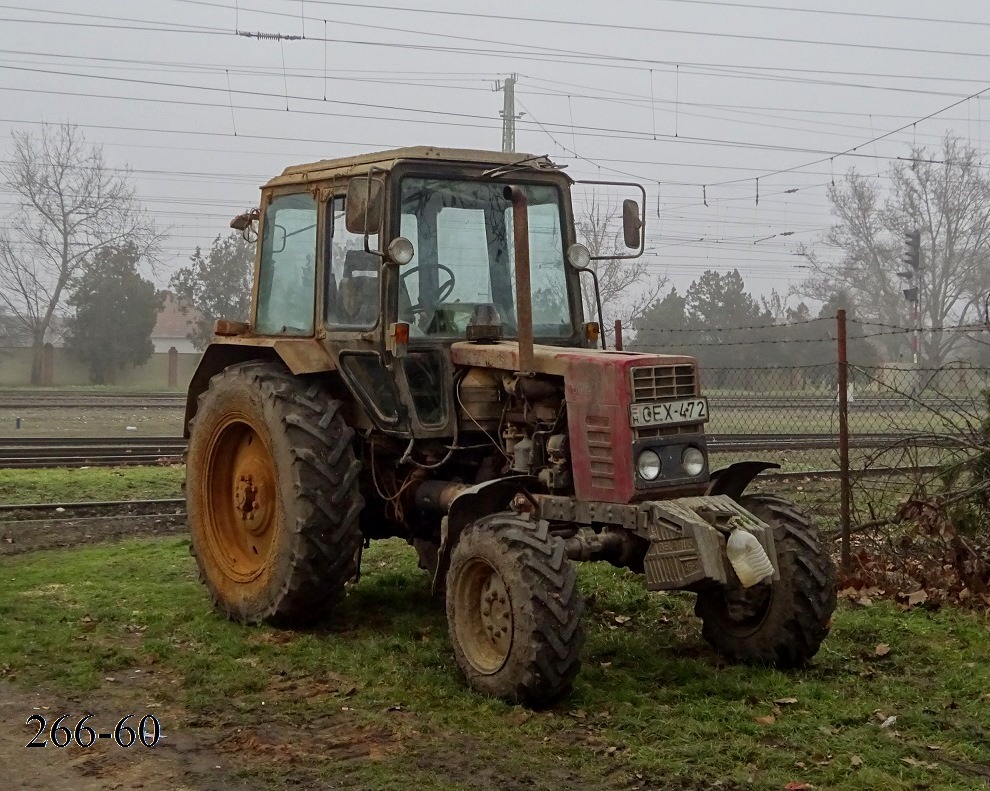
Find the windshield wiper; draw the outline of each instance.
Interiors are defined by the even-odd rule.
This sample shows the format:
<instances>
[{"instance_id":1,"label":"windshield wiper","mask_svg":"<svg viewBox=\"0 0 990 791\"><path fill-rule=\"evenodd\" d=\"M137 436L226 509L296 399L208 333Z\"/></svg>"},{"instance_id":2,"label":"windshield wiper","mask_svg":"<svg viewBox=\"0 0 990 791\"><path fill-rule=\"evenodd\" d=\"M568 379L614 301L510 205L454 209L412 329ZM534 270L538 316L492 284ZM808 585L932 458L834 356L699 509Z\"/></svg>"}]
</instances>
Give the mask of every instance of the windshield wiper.
<instances>
[{"instance_id":1,"label":"windshield wiper","mask_svg":"<svg viewBox=\"0 0 990 791\"><path fill-rule=\"evenodd\" d=\"M528 169L543 170L560 170L566 168L566 165L560 165L550 162L547 155L535 155L523 158L513 163L498 166L484 171L481 175L482 178L496 178L506 175L510 173Z\"/></svg>"}]
</instances>

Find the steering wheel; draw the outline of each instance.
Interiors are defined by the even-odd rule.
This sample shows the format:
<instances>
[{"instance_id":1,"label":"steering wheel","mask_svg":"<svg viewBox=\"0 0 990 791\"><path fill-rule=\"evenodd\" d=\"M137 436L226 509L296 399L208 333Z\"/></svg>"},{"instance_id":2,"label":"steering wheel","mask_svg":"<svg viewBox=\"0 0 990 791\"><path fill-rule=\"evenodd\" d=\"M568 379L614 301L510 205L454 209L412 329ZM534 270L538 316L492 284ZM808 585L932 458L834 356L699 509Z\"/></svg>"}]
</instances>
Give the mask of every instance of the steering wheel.
<instances>
[{"instance_id":1,"label":"steering wheel","mask_svg":"<svg viewBox=\"0 0 990 791\"><path fill-rule=\"evenodd\" d=\"M449 279L439 286L436 298L436 303L440 303L450 296L453 291L455 283L455 277L454 273L449 267L439 264L435 264L436 268L447 274ZM424 267L417 265L402 273L401 278L403 280L418 272ZM411 306L410 310L414 312L424 312L421 300Z\"/></svg>"}]
</instances>

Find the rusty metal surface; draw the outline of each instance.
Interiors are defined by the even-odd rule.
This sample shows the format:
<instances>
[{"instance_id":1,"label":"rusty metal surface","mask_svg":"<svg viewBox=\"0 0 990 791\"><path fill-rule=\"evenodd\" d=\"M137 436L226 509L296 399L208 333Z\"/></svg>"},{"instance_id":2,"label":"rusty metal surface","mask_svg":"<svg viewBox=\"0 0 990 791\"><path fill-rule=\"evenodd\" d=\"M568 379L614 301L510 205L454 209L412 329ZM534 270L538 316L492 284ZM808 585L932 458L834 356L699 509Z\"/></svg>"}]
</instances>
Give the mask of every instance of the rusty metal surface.
<instances>
[{"instance_id":1,"label":"rusty metal surface","mask_svg":"<svg viewBox=\"0 0 990 791\"><path fill-rule=\"evenodd\" d=\"M213 334L226 337L243 335L249 332L251 326L246 322L220 318L215 321Z\"/></svg>"},{"instance_id":2,"label":"rusty metal surface","mask_svg":"<svg viewBox=\"0 0 990 791\"><path fill-rule=\"evenodd\" d=\"M348 157L324 160L287 167L282 174L269 181L265 186L270 187L307 183L332 178L342 178L365 173L372 166L388 170L399 161L422 161L459 163L475 165L514 165L524 163L541 169L552 167L551 161L546 157L515 152L507 153L497 151L420 146L395 149Z\"/></svg>"},{"instance_id":3,"label":"rusty metal surface","mask_svg":"<svg viewBox=\"0 0 990 791\"><path fill-rule=\"evenodd\" d=\"M543 344L534 344L533 372L557 376L566 376L573 361L597 357L603 360L630 360L636 365L666 365L695 364L695 358L682 355L664 355L630 352L606 351L576 347L566 347ZM462 341L451 344L451 357L453 364L511 371L520 371L518 345L517 341L503 341L485 345Z\"/></svg>"},{"instance_id":4,"label":"rusty metal surface","mask_svg":"<svg viewBox=\"0 0 990 791\"><path fill-rule=\"evenodd\" d=\"M275 351L291 370L296 375L336 370L336 366L332 357L325 347L318 341L311 338L305 339L275 339L272 345Z\"/></svg>"},{"instance_id":5,"label":"rusty metal surface","mask_svg":"<svg viewBox=\"0 0 990 791\"><path fill-rule=\"evenodd\" d=\"M506 186L504 191L505 197L513 203L513 228L517 333L517 348L519 363L519 371L525 375L533 370L533 323L530 264L528 210L528 202L525 192L518 187Z\"/></svg>"},{"instance_id":6,"label":"rusty metal surface","mask_svg":"<svg viewBox=\"0 0 990 791\"><path fill-rule=\"evenodd\" d=\"M209 347L236 346L242 349L254 347L260 349L272 349L285 363L295 375L335 370L336 366L332 357L325 347L315 338L284 338L264 336L235 335L237 336L221 336L214 339Z\"/></svg>"},{"instance_id":7,"label":"rusty metal surface","mask_svg":"<svg viewBox=\"0 0 990 791\"><path fill-rule=\"evenodd\" d=\"M582 524L602 523L619 525L630 530L636 530L639 511L639 506L609 503L580 501L572 497L535 494L533 497L540 506L540 517L553 521L561 521Z\"/></svg>"}]
</instances>

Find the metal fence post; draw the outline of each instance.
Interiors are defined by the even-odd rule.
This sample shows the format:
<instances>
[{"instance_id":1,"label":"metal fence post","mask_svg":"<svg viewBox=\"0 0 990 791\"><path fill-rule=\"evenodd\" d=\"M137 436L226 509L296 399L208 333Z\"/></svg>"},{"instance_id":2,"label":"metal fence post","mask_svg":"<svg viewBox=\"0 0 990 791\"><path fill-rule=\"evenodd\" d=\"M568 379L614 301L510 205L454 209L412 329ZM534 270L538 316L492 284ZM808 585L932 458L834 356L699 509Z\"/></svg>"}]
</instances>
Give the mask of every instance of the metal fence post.
<instances>
[{"instance_id":1,"label":"metal fence post","mask_svg":"<svg viewBox=\"0 0 990 791\"><path fill-rule=\"evenodd\" d=\"M620 319L616 319L614 323L615 338L614 343L614 349L617 351L623 351L622 323Z\"/></svg>"},{"instance_id":2,"label":"metal fence post","mask_svg":"<svg viewBox=\"0 0 990 791\"><path fill-rule=\"evenodd\" d=\"M846 310L838 309L836 318L837 324L838 353L837 358L838 392L840 490L841 505L840 516L841 538L841 566L844 571L848 571L851 563L850 530L850 514L851 508L850 495L849 442L848 417L848 370L846 320Z\"/></svg>"}]
</instances>

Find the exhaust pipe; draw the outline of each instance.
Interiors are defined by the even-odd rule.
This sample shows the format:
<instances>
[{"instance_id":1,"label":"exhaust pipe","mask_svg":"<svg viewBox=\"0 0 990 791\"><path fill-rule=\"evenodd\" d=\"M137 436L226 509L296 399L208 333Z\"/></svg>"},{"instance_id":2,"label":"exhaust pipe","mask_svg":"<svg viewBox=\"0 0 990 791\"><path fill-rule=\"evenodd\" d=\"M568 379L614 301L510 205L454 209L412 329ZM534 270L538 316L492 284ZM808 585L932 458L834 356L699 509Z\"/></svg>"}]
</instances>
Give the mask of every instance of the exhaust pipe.
<instances>
[{"instance_id":1,"label":"exhaust pipe","mask_svg":"<svg viewBox=\"0 0 990 791\"><path fill-rule=\"evenodd\" d=\"M524 374L532 373L534 357L533 344L533 327L528 216L528 203L525 193L520 188L506 185L503 196L513 204L513 213L516 307L519 373Z\"/></svg>"}]
</instances>

